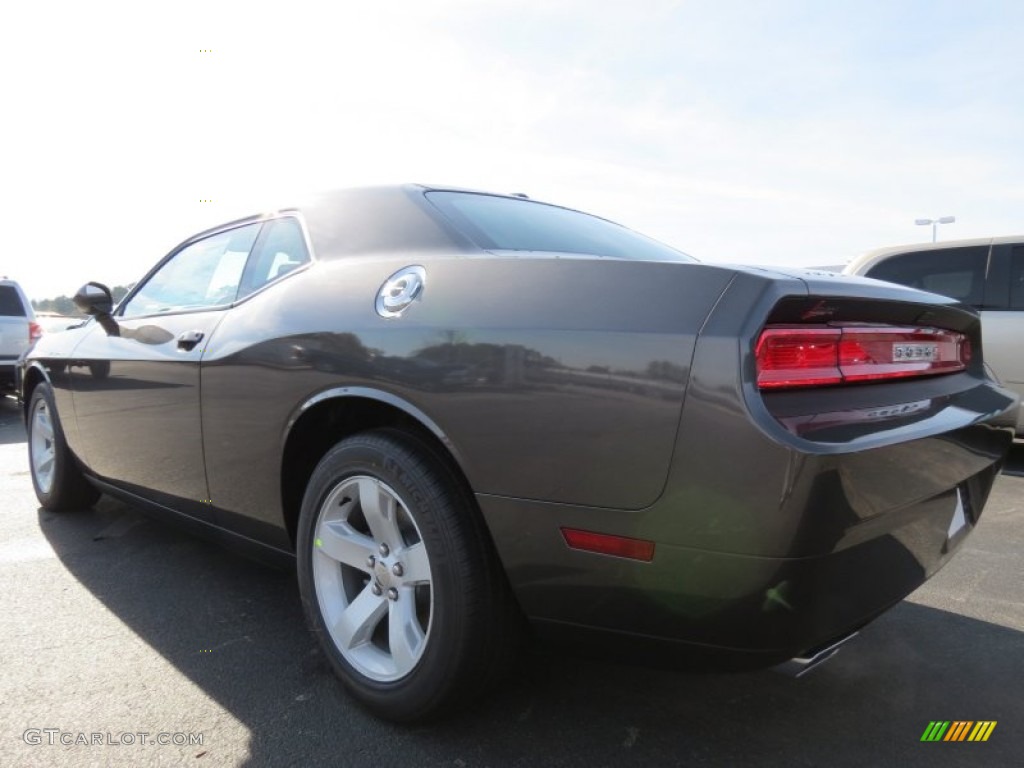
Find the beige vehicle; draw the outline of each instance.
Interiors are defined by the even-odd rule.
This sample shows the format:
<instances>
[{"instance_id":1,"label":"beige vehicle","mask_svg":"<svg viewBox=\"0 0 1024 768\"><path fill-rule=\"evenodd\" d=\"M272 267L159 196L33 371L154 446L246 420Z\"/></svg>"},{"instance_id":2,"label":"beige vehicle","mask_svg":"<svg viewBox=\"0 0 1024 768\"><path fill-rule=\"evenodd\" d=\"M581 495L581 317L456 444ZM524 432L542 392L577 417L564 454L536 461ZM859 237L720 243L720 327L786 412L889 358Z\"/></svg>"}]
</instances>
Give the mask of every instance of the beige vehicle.
<instances>
[{"instance_id":1,"label":"beige vehicle","mask_svg":"<svg viewBox=\"0 0 1024 768\"><path fill-rule=\"evenodd\" d=\"M985 360L992 376L1024 398L1024 236L1009 236L901 246L874 250L855 259L844 269L844 273L881 279L956 298L980 311ZM1024 409L1018 415L1017 437L1024 437Z\"/></svg>"}]
</instances>

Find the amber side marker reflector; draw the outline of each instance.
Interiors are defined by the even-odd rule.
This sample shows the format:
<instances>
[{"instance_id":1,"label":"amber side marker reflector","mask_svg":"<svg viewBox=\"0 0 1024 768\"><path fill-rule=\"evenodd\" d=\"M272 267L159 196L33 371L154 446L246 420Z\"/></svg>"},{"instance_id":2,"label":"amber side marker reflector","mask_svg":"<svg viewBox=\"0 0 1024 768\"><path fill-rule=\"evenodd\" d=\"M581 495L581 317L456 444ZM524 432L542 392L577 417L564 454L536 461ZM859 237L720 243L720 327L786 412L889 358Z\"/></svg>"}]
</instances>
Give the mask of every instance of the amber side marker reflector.
<instances>
[{"instance_id":1,"label":"amber side marker reflector","mask_svg":"<svg viewBox=\"0 0 1024 768\"><path fill-rule=\"evenodd\" d=\"M649 562L653 559L655 548L655 542L651 541L562 527L561 531L568 546L573 549Z\"/></svg>"}]
</instances>

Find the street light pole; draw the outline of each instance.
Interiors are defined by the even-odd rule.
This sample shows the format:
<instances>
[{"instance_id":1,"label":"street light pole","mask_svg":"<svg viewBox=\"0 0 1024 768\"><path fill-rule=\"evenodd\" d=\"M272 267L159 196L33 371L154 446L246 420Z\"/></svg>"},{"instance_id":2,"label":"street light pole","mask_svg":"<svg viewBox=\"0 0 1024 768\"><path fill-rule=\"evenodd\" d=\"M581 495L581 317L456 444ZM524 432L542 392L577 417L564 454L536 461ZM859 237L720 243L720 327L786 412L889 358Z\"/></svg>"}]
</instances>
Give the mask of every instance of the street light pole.
<instances>
[{"instance_id":1,"label":"street light pole","mask_svg":"<svg viewBox=\"0 0 1024 768\"><path fill-rule=\"evenodd\" d=\"M920 218L915 220L915 225L931 225L932 229L932 243L936 242L937 228L937 224L945 224L955 222L955 216L945 216L933 219Z\"/></svg>"}]
</instances>

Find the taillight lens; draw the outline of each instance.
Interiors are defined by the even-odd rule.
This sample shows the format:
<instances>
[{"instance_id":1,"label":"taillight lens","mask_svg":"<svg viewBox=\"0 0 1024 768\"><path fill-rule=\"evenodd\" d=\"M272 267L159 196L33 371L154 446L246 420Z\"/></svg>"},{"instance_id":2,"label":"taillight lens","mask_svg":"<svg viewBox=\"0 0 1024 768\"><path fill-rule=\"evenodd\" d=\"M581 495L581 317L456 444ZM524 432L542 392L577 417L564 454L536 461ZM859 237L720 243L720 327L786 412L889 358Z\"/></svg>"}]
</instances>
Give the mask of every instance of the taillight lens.
<instances>
[{"instance_id":1,"label":"taillight lens","mask_svg":"<svg viewBox=\"0 0 1024 768\"><path fill-rule=\"evenodd\" d=\"M964 334L933 328L912 328L885 326L768 326L761 334L756 347L757 382L760 389L822 386L852 382L873 381L964 371L970 360L970 341Z\"/></svg>"},{"instance_id":2,"label":"taillight lens","mask_svg":"<svg viewBox=\"0 0 1024 768\"><path fill-rule=\"evenodd\" d=\"M38 340L43 334L42 327L37 323L33 321L29 321L29 339L30 343Z\"/></svg>"}]
</instances>

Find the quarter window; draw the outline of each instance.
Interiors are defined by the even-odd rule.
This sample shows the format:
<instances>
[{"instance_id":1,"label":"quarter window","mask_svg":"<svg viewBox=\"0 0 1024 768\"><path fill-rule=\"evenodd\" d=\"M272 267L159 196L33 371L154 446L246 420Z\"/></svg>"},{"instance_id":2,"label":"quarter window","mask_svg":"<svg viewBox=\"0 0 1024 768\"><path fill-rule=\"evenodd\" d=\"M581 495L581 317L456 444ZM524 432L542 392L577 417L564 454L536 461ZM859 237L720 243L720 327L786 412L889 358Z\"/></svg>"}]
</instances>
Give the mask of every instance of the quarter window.
<instances>
[{"instance_id":1,"label":"quarter window","mask_svg":"<svg viewBox=\"0 0 1024 768\"><path fill-rule=\"evenodd\" d=\"M920 251L890 257L868 271L866 276L901 284L950 297L979 308L984 300L984 290L988 250L987 246L967 247Z\"/></svg>"},{"instance_id":2,"label":"quarter window","mask_svg":"<svg viewBox=\"0 0 1024 768\"><path fill-rule=\"evenodd\" d=\"M160 267L131 299L122 313L124 317L129 317L228 305L236 298L247 259L262 225L256 223L217 234L186 246Z\"/></svg>"},{"instance_id":3,"label":"quarter window","mask_svg":"<svg viewBox=\"0 0 1024 768\"><path fill-rule=\"evenodd\" d=\"M265 224L244 272L238 294L239 299L246 296L308 262L310 258L301 226L296 218L290 216L273 220Z\"/></svg>"}]
</instances>

